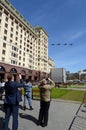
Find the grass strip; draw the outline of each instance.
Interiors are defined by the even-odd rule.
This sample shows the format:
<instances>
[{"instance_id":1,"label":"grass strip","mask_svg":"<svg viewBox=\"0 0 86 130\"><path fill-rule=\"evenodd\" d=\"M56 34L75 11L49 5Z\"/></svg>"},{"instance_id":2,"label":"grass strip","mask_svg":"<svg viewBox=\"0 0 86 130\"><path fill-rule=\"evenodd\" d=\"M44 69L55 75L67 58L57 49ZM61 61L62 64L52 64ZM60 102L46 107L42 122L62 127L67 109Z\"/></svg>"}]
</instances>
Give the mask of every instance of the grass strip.
<instances>
[{"instance_id":1,"label":"grass strip","mask_svg":"<svg viewBox=\"0 0 86 130\"><path fill-rule=\"evenodd\" d=\"M65 89L53 88L55 89L52 89L51 97L55 99L69 100L74 101L82 102L84 97L84 102L85 104L86 102L86 91L75 90L71 90ZM35 87L37 88L32 88L36 90L39 88ZM85 99L84 96L85 94Z\"/></svg>"}]
</instances>

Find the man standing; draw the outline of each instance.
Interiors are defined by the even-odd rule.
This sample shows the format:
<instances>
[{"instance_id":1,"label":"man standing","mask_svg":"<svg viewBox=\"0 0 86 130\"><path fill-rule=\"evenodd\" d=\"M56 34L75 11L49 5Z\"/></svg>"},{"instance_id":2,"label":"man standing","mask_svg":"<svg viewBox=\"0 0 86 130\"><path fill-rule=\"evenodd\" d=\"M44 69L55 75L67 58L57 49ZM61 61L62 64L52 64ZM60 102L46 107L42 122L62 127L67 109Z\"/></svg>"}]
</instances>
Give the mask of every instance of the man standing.
<instances>
[{"instance_id":1,"label":"man standing","mask_svg":"<svg viewBox=\"0 0 86 130\"><path fill-rule=\"evenodd\" d=\"M24 86L23 81L21 79L21 75L19 75L20 81L22 83L19 83L15 81L14 80L14 76L11 74L10 73L7 77L8 81L6 82L4 87L5 91L4 107L5 111L5 117L4 130L8 130L9 118L10 120L11 113L13 117L12 130L17 130L18 126L18 114L19 102L22 100L21 97L20 93L18 89L19 88L23 86Z\"/></svg>"},{"instance_id":2,"label":"man standing","mask_svg":"<svg viewBox=\"0 0 86 130\"><path fill-rule=\"evenodd\" d=\"M49 78L45 79L42 79L44 80L40 81L39 87L40 91L40 109L39 114L38 125L42 125L40 126L44 127L48 125L48 120L49 110L51 98L51 90L55 85L55 83Z\"/></svg>"},{"instance_id":3,"label":"man standing","mask_svg":"<svg viewBox=\"0 0 86 130\"><path fill-rule=\"evenodd\" d=\"M30 79L26 79L26 82L24 88L24 110L26 110L26 104L27 100L30 108L30 110L33 110L32 105L32 83L28 80Z\"/></svg>"}]
</instances>

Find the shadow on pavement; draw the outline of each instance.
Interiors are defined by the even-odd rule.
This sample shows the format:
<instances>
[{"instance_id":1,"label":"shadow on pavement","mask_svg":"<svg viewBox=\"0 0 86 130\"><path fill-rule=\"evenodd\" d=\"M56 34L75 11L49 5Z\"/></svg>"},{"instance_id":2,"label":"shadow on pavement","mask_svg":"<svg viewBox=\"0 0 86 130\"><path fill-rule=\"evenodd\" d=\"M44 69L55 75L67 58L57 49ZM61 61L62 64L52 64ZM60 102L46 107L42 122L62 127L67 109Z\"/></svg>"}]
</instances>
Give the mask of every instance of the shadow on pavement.
<instances>
[{"instance_id":1,"label":"shadow on pavement","mask_svg":"<svg viewBox=\"0 0 86 130\"><path fill-rule=\"evenodd\" d=\"M19 108L22 110L23 110L23 106L19 104Z\"/></svg>"},{"instance_id":2,"label":"shadow on pavement","mask_svg":"<svg viewBox=\"0 0 86 130\"><path fill-rule=\"evenodd\" d=\"M3 111L4 113L4 104L0 104L0 111Z\"/></svg>"},{"instance_id":3,"label":"shadow on pavement","mask_svg":"<svg viewBox=\"0 0 86 130\"><path fill-rule=\"evenodd\" d=\"M0 117L0 130L3 130L4 122L3 117Z\"/></svg>"},{"instance_id":4,"label":"shadow on pavement","mask_svg":"<svg viewBox=\"0 0 86 130\"><path fill-rule=\"evenodd\" d=\"M27 119L35 123L36 125L38 121L34 116L33 118L33 116L21 113L18 115L22 118Z\"/></svg>"}]
</instances>

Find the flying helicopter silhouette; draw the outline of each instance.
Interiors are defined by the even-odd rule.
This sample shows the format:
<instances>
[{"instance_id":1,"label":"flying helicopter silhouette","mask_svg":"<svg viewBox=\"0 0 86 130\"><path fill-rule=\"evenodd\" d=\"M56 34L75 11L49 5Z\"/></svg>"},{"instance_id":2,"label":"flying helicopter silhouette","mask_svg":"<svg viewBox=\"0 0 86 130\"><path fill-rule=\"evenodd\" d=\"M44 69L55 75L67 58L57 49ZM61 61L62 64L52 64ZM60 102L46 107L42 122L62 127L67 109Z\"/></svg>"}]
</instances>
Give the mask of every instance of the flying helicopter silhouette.
<instances>
[{"instance_id":1,"label":"flying helicopter silhouette","mask_svg":"<svg viewBox=\"0 0 86 130\"><path fill-rule=\"evenodd\" d=\"M54 46L58 45L57 46L63 45L66 46L68 45L72 46L74 44L72 43L53 43L49 45Z\"/></svg>"}]
</instances>

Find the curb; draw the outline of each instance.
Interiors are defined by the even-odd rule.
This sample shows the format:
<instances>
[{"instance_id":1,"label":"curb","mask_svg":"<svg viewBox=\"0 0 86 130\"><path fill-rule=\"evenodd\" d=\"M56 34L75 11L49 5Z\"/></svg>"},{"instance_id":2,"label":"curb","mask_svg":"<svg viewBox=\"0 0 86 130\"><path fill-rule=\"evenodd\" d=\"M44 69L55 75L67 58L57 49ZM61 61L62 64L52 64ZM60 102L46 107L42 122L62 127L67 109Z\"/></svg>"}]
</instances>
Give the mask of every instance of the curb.
<instances>
[{"instance_id":1,"label":"curb","mask_svg":"<svg viewBox=\"0 0 86 130\"><path fill-rule=\"evenodd\" d=\"M81 104L81 102L68 100L56 99L52 99L51 101L64 102L77 104Z\"/></svg>"}]
</instances>

